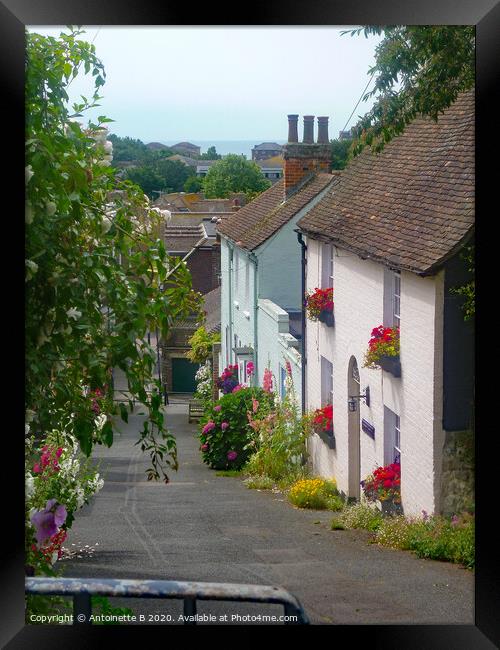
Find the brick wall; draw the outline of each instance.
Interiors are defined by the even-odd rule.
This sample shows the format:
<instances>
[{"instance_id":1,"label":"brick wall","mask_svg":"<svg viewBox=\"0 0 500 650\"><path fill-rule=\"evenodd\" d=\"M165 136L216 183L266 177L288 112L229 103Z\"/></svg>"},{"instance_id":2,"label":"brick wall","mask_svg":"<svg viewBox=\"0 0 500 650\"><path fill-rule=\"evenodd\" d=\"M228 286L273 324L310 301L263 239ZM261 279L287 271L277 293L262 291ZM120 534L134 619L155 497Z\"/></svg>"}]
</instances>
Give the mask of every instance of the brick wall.
<instances>
[{"instance_id":1,"label":"brick wall","mask_svg":"<svg viewBox=\"0 0 500 650\"><path fill-rule=\"evenodd\" d=\"M283 171L285 191L285 195L304 178L313 172L328 172L331 158L331 148L329 144L287 143L283 148L283 152L284 162Z\"/></svg>"},{"instance_id":2,"label":"brick wall","mask_svg":"<svg viewBox=\"0 0 500 650\"><path fill-rule=\"evenodd\" d=\"M193 289L204 294L215 288L218 284L217 276L220 271L220 251L217 246L217 250L209 249L197 249L186 261L189 271L191 272Z\"/></svg>"}]
</instances>

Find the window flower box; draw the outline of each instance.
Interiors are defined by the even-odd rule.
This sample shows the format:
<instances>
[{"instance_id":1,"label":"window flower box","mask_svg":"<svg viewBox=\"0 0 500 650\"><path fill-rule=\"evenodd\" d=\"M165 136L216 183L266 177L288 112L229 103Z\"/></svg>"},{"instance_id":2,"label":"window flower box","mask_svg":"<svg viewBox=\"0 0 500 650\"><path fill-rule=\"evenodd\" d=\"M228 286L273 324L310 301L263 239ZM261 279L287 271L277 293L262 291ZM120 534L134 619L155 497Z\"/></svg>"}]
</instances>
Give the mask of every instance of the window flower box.
<instances>
[{"instance_id":1,"label":"window flower box","mask_svg":"<svg viewBox=\"0 0 500 650\"><path fill-rule=\"evenodd\" d=\"M330 327L334 325L333 310L334 306L333 295L333 288L332 287L324 289L315 288L315 290L305 296L305 304L308 318L313 321L320 321L325 323Z\"/></svg>"},{"instance_id":2,"label":"window flower box","mask_svg":"<svg viewBox=\"0 0 500 650\"><path fill-rule=\"evenodd\" d=\"M323 323L328 327L333 327L335 322L334 318L334 314L332 310L328 310L324 309L320 313L318 317L318 320Z\"/></svg>"},{"instance_id":3,"label":"window flower box","mask_svg":"<svg viewBox=\"0 0 500 650\"><path fill-rule=\"evenodd\" d=\"M385 327L381 325L372 330L370 339L368 345L368 349L365 355L364 363L364 367L373 368L382 368L397 377L401 377L400 348L400 334L399 327Z\"/></svg>"},{"instance_id":4,"label":"window flower box","mask_svg":"<svg viewBox=\"0 0 500 650\"><path fill-rule=\"evenodd\" d=\"M326 442L331 449L335 449L335 439L333 429L333 406L329 403L325 407L314 410L312 423L314 432L318 434L324 442Z\"/></svg>"},{"instance_id":5,"label":"window flower box","mask_svg":"<svg viewBox=\"0 0 500 650\"><path fill-rule=\"evenodd\" d=\"M379 502L383 513L393 515L402 513L400 488L401 480L401 467L399 463L393 463L384 467L379 467L374 470L372 474L367 477L360 483L366 500L370 502Z\"/></svg>"},{"instance_id":6,"label":"window flower box","mask_svg":"<svg viewBox=\"0 0 500 650\"><path fill-rule=\"evenodd\" d=\"M382 355L379 359L379 364L382 369L392 374L393 376L398 378L401 377L401 365L399 356L394 356Z\"/></svg>"}]
</instances>

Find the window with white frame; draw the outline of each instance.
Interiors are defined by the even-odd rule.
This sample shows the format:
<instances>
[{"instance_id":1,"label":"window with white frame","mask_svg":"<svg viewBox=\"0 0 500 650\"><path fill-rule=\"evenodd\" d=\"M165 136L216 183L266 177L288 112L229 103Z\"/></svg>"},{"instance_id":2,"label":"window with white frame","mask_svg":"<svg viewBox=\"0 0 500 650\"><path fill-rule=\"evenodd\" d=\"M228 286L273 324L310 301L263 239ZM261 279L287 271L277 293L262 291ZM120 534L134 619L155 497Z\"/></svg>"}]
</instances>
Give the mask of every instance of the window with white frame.
<instances>
[{"instance_id":1,"label":"window with white frame","mask_svg":"<svg viewBox=\"0 0 500 650\"><path fill-rule=\"evenodd\" d=\"M333 404L333 364L328 360L321 355L321 408L328 404Z\"/></svg>"},{"instance_id":2,"label":"window with white frame","mask_svg":"<svg viewBox=\"0 0 500 650\"><path fill-rule=\"evenodd\" d=\"M330 244L322 244L321 257L321 288L324 289L333 287L334 267L334 247Z\"/></svg>"},{"instance_id":3,"label":"window with white frame","mask_svg":"<svg viewBox=\"0 0 500 650\"><path fill-rule=\"evenodd\" d=\"M384 270L384 327L400 327L400 313L401 291L401 275L399 272L386 268Z\"/></svg>"},{"instance_id":4,"label":"window with white frame","mask_svg":"<svg viewBox=\"0 0 500 650\"><path fill-rule=\"evenodd\" d=\"M384 405L384 464L387 465L395 462L400 463L401 461L401 441L400 416Z\"/></svg>"},{"instance_id":5,"label":"window with white frame","mask_svg":"<svg viewBox=\"0 0 500 650\"><path fill-rule=\"evenodd\" d=\"M394 272L393 277L393 327L400 327L400 308L401 286L401 277L400 273Z\"/></svg>"}]
</instances>

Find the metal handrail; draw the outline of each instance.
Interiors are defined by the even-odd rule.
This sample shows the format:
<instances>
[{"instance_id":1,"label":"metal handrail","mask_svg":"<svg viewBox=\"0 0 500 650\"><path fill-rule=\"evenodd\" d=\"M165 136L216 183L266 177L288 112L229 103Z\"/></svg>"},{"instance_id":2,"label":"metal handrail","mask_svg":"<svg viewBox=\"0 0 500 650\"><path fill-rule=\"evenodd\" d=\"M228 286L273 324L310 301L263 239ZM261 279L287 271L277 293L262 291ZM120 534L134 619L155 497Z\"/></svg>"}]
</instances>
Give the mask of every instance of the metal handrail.
<instances>
[{"instance_id":1,"label":"metal handrail","mask_svg":"<svg viewBox=\"0 0 500 650\"><path fill-rule=\"evenodd\" d=\"M198 600L248 602L284 605L284 615L292 620L285 620L283 624L309 624L309 619L297 598L281 587L258 585L180 581L120 579L95 579L27 577L25 590L28 594L69 596L73 597L73 625L90 625L92 611L91 596L173 599L182 599L184 604L184 624L196 624L196 604Z\"/></svg>"}]
</instances>

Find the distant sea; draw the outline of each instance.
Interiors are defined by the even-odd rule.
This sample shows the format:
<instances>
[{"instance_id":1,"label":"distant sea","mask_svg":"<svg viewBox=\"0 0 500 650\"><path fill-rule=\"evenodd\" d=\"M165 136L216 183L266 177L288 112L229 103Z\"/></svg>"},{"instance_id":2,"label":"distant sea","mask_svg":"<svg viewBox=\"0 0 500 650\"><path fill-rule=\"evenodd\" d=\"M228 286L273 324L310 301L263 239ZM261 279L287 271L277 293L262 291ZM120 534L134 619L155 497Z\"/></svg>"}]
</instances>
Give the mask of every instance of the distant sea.
<instances>
[{"instance_id":1,"label":"distant sea","mask_svg":"<svg viewBox=\"0 0 500 650\"><path fill-rule=\"evenodd\" d=\"M214 146L218 154L225 155L230 153L241 154L245 155L247 159L251 159L251 151L254 146L264 142L275 142L279 144L285 144L285 140L274 139L266 138L268 139L244 140L187 140L190 142L201 147L201 153L205 153L209 147ZM170 146L178 143L180 140L172 140L166 141L158 140L158 142Z\"/></svg>"}]
</instances>

